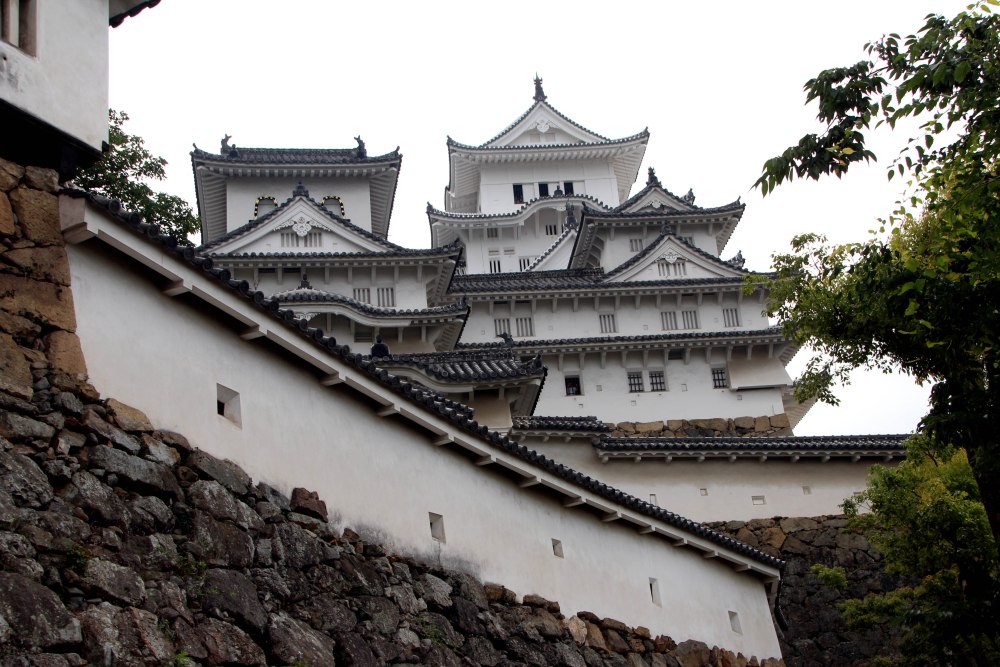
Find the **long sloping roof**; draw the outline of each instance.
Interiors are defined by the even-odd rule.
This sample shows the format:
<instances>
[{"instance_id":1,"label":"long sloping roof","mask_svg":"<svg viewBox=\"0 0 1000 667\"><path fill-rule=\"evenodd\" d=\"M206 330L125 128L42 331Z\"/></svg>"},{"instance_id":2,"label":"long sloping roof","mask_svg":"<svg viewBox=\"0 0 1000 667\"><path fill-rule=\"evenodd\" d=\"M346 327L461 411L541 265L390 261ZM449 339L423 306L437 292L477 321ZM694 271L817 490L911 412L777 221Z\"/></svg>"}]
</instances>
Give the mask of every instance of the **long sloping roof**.
<instances>
[{"instance_id":1,"label":"long sloping roof","mask_svg":"<svg viewBox=\"0 0 1000 667\"><path fill-rule=\"evenodd\" d=\"M557 416L524 416L513 418L513 430L524 431L544 431L590 433L611 433L612 427L600 420L595 416L571 416L567 417Z\"/></svg>"},{"instance_id":2,"label":"long sloping roof","mask_svg":"<svg viewBox=\"0 0 1000 667\"><path fill-rule=\"evenodd\" d=\"M398 148L386 154L371 156L360 154L356 148L332 149L310 148L280 148L234 147L228 154L215 153L196 148L191 152L192 160L199 160L237 164L268 165L336 165L353 164L357 165L391 163L399 161L402 157Z\"/></svg>"},{"instance_id":3,"label":"long sloping roof","mask_svg":"<svg viewBox=\"0 0 1000 667\"><path fill-rule=\"evenodd\" d=\"M141 214L125 211L119 202L79 190L64 190L63 194L78 198L85 198L122 223L135 234L144 236L230 290L235 298L246 300L272 320L312 345L323 350L377 382L387 390L451 423L458 429L500 450L540 468L553 476L576 485L600 497L694 535L770 567L781 568L785 564L779 559L768 555L745 543L711 529L702 524L650 503L586 475L524 446L474 420L469 406L443 398L439 393L430 391L380 369L370 358L354 353L318 328L310 327L307 321L290 309L282 308L279 302L251 288L247 281L233 280L228 270L215 268L211 259L196 254L193 248L180 246L176 238L163 234L156 226L143 222Z\"/></svg>"},{"instance_id":4,"label":"long sloping roof","mask_svg":"<svg viewBox=\"0 0 1000 667\"><path fill-rule=\"evenodd\" d=\"M422 309L403 309L376 307L364 302L342 295L312 288L307 283L296 288L273 294L271 298L283 304L289 303L302 304L340 304L372 316L381 317L439 318L443 316L467 314L468 306L462 302Z\"/></svg>"},{"instance_id":5,"label":"long sloping roof","mask_svg":"<svg viewBox=\"0 0 1000 667\"><path fill-rule=\"evenodd\" d=\"M625 457L649 455L668 456L675 458L736 458L769 456L788 457L832 458L897 458L905 455L904 442L910 435L897 435L800 436L765 437L695 437L603 438L593 446L601 456Z\"/></svg>"},{"instance_id":6,"label":"long sloping roof","mask_svg":"<svg viewBox=\"0 0 1000 667\"><path fill-rule=\"evenodd\" d=\"M378 367L393 366L405 366L422 370L436 378L448 382L480 382L531 377L544 377L546 370L537 356L526 361L507 348L502 349L458 351L448 352L399 354L371 359Z\"/></svg>"}]
</instances>

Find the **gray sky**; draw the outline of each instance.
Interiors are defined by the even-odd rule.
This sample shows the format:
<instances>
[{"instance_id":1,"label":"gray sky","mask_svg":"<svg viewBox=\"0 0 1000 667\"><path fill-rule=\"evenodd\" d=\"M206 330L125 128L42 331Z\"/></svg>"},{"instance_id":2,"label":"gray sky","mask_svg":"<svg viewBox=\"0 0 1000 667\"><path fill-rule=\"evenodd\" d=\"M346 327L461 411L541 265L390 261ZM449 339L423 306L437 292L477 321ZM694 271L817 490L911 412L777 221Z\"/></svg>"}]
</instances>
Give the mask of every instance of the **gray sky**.
<instances>
[{"instance_id":1,"label":"gray sky","mask_svg":"<svg viewBox=\"0 0 1000 667\"><path fill-rule=\"evenodd\" d=\"M585 127L611 138L630 135L648 126L651 135L636 189L644 185L646 167L653 166L665 187L680 195L693 188L699 205L716 206L741 198L748 208L723 257L742 251L749 269L769 270L771 253L786 251L791 236L811 230L839 242L865 240L899 195L900 182L886 183L885 169L909 135L871 132L879 164L852 170L844 179L788 184L766 198L750 189L763 163L808 132L819 131L813 108L805 106L802 84L824 68L851 64L864 58L863 44L888 32L906 34L919 28L928 11L955 15L967 2L914 0L651 2L373 2L344 3L315 0L167 0L111 31L111 106L132 116L125 130L143 136L152 152L168 158L168 181L161 187L195 204L189 153L192 143L215 152L224 133L239 147L351 147L360 133L372 155L400 147L404 157L389 239L412 248L429 246L425 203L441 207L448 176L446 136L475 145L489 139L531 106L535 72L542 76L549 103ZM796 430L799 435L909 432L926 410L926 391L907 378L862 373L840 393L841 407L815 406ZM808 356L803 350L790 367L793 376Z\"/></svg>"}]
</instances>

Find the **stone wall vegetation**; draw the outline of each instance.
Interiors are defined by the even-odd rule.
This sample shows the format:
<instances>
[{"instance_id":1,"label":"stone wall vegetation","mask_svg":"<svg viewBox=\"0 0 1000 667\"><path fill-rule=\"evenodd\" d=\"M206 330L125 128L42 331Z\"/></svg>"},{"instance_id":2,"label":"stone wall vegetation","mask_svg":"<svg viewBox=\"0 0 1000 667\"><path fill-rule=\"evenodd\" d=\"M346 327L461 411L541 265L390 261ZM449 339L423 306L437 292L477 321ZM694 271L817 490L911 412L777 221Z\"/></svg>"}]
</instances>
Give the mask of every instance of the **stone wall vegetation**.
<instances>
[{"instance_id":1,"label":"stone wall vegetation","mask_svg":"<svg viewBox=\"0 0 1000 667\"><path fill-rule=\"evenodd\" d=\"M897 578L885 572L881 553L869 544L865 536L850 529L845 515L805 518L777 518L711 523L706 525L754 546L764 552L787 561L782 574L781 607L789 628L778 634L783 656L789 667L820 665L843 667L874 664L877 656L893 656L897 654L898 634L893 630L879 625L859 630L848 629L837 610L837 603L849 598L862 598L871 593L882 593L897 586ZM832 569L836 576L824 575L824 568Z\"/></svg>"},{"instance_id":2,"label":"stone wall vegetation","mask_svg":"<svg viewBox=\"0 0 1000 667\"><path fill-rule=\"evenodd\" d=\"M295 489L289 497L251 478L236 465L193 448L181 434L160 430L126 401L103 400L87 380L85 364L77 337L68 269L59 232L55 173L0 161L0 577L0 665L16 667L124 666L407 665L564 665L572 667L738 667L783 665L779 659L741 656L685 637L681 642L584 611L566 616L557 603L524 592L522 599L500 584L481 583L470 575L391 554L348 528L338 532L327 518L336 511L308 489Z\"/></svg>"}]
</instances>

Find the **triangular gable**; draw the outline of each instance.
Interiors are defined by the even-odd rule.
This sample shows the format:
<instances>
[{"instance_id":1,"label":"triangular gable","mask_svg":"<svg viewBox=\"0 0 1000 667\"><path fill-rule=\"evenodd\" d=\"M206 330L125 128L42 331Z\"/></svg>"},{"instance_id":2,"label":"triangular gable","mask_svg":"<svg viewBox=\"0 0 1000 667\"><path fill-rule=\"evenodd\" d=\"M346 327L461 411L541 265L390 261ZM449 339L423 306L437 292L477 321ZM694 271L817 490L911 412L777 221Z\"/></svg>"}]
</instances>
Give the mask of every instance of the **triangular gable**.
<instances>
[{"instance_id":1,"label":"triangular gable","mask_svg":"<svg viewBox=\"0 0 1000 667\"><path fill-rule=\"evenodd\" d=\"M608 273L607 282L623 283L628 282L659 281L676 279L731 278L744 276L746 272L701 251L675 236L664 234L640 253Z\"/></svg>"},{"instance_id":2,"label":"triangular gable","mask_svg":"<svg viewBox=\"0 0 1000 667\"><path fill-rule=\"evenodd\" d=\"M321 248L307 246L305 240L311 232L325 232L330 234L324 239L322 251L335 253L378 252L387 251L386 246L365 235L362 230L333 214L307 197L294 197L258 221L253 221L244 227L229 234L229 238L212 245L209 249L211 254L217 255L284 252L316 252ZM293 234L302 241L295 245L282 244L282 234Z\"/></svg>"},{"instance_id":3,"label":"triangular gable","mask_svg":"<svg viewBox=\"0 0 1000 667\"><path fill-rule=\"evenodd\" d=\"M618 210L622 212L632 213L645 212L660 212L664 210L697 211L697 207L687 203L658 186L648 187L635 197L627 201Z\"/></svg>"},{"instance_id":4,"label":"triangular gable","mask_svg":"<svg viewBox=\"0 0 1000 667\"><path fill-rule=\"evenodd\" d=\"M588 130L568 118L545 102L539 100L520 118L500 134L481 146L484 147L595 143L603 143L609 141L609 139Z\"/></svg>"},{"instance_id":5,"label":"triangular gable","mask_svg":"<svg viewBox=\"0 0 1000 667\"><path fill-rule=\"evenodd\" d=\"M544 253L529 266L528 271L542 271L566 269L569 265L577 233L577 229L567 229Z\"/></svg>"}]
</instances>

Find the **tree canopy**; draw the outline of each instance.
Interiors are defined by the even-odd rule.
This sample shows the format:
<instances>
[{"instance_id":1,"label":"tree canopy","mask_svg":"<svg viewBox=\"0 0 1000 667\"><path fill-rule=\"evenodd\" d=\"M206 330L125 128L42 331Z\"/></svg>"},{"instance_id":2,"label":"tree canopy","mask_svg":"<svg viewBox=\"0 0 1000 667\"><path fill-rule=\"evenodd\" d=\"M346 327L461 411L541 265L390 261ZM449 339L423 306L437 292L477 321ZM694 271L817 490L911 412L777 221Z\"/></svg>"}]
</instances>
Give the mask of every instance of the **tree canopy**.
<instances>
[{"instance_id":1,"label":"tree canopy","mask_svg":"<svg viewBox=\"0 0 1000 667\"><path fill-rule=\"evenodd\" d=\"M823 131L809 135L765 163L756 184L765 195L786 180L842 175L857 163L875 160L865 134L894 129L903 118L916 118L920 128L888 170L888 177L905 177L907 192L882 221L878 235L864 242L833 246L813 233L795 238L791 253L777 255L767 310L793 339L817 350L797 384L797 394L836 403L834 385L855 368L899 369L932 385L930 410L920 423L921 436L908 445L908 462L895 471L875 470L866 497L889 568L914 578L917 584L872 600L853 611L862 619L866 612L904 625L908 657L916 664L990 664L999 659L996 603L1000 600L997 554L1000 526L1000 180L1000 21L992 12L1000 0L983 0L952 18L931 14L917 34L901 37L894 33L866 46L867 58L853 65L824 71L804 85L808 102L816 102ZM957 633L942 653L933 653L927 637L947 637L934 629ZM973 623L985 613L990 624Z\"/></svg>"},{"instance_id":2,"label":"tree canopy","mask_svg":"<svg viewBox=\"0 0 1000 667\"><path fill-rule=\"evenodd\" d=\"M165 233L175 236L179 243L190 245L188 235L198 232L200 227L199 220L185 200L174 195L154 191L147 181L164 179L167 161L150 153L141 137L127 134L122 127L129 117L126 113L110 109L109 114L109 148L98 162L77 174L73 181L77 186L120 201L127 209L141 213L146 222L156 225Z\"/></svg>"}]
</instances>

